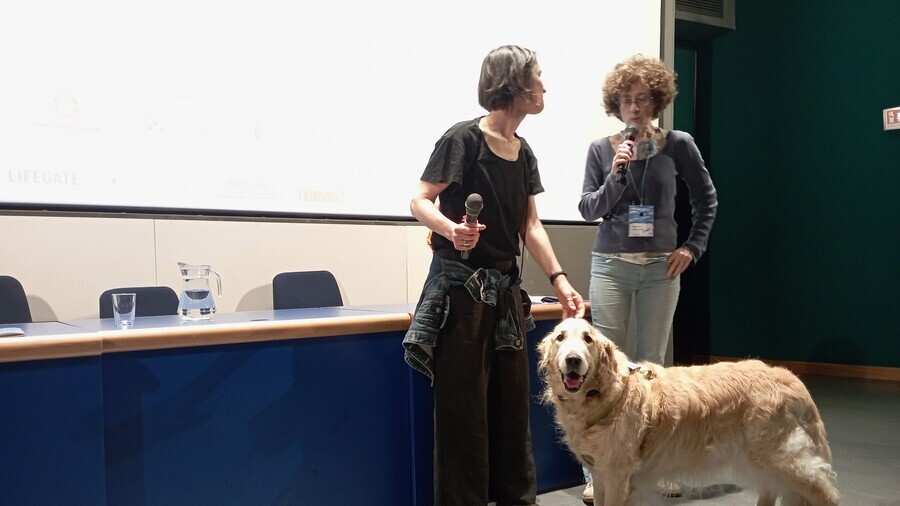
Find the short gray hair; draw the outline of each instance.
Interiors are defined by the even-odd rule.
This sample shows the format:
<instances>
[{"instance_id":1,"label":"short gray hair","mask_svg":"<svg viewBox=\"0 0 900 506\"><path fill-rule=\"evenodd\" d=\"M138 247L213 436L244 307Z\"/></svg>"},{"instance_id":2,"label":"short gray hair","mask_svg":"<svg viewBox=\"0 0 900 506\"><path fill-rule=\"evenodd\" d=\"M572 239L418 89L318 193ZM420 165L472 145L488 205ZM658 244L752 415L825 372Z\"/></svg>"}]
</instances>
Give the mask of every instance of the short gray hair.
<instances>
[{"instance_id":1,"label":"short gray hair","mask_svg":"<svg viewBox=\"0 0 900 506\"><path fill-rule=\"evenodd\" d=\"M478 89L478 96L479 104L488 111L509 109L512 105L515 97L530 94L532 81L532 70L536 62L536 53L528 49L513 45L506 45L492 50L485 58L482 65Z\"/></svg>"}]
</instances>

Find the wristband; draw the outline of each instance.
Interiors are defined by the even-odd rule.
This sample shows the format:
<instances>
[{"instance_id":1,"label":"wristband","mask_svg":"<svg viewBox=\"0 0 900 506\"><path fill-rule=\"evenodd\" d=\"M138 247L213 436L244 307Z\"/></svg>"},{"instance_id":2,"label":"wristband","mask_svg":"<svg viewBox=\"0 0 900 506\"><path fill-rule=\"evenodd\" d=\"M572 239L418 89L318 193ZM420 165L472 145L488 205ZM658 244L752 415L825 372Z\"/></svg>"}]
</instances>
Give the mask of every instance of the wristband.
<instances>
[{"instance_id":1,"label":"wristband","mask_svg":"<svg viewBox=\"0 0 900 506\"><path fill-rule=\"evenodd\" d=\"M563 275L567 276L566 272L560 270L553 273L549 276L549 280L551 285L553 285L557 277L561 275Z\"/></svg>"}]
</instances>

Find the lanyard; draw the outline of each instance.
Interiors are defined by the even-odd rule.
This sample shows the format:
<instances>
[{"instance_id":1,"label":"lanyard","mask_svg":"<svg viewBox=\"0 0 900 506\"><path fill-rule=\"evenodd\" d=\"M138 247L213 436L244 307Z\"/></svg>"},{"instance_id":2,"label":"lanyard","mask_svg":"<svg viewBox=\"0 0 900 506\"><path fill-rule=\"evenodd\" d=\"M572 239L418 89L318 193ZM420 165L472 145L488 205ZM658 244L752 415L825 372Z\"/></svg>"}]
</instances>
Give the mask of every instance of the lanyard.
<instances>
[{"instance_id":1,"label":"lanyard","mask_svg":"<svg viewBox=\"0 0 900 506\"><path fill-rule=\"evenodd\" d=\"M644 184L645 184L647 171L649 170L650 160L653 157L649 157L644 160L646 160L644 170L642 173L640 188L640 191L638 191L637 181L635 181L634 176L634 171L630 170L628 171L628 175L630 175L640 204L643 205L643 201L645 193Z\"/></svg>"}]
</instances>

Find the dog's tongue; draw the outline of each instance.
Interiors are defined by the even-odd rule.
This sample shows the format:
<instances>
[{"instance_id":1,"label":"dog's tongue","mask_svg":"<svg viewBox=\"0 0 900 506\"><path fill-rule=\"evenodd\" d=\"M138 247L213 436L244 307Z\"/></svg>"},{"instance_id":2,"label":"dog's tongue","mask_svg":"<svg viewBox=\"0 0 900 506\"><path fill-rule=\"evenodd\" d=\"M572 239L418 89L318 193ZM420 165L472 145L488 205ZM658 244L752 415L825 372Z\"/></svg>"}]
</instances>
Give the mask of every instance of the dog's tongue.
<instances>
[{"instance_id":1,"label":"dog's tongue","mask_svg":"<svg viewBox=\"0 0 900 506\"><path fill-rule=\"evenodd\" d=\"M583 382L583 377L573 372L565 376L564 380L566 387L571 388L576 388L580 387Z\"/></svg>"}]
</instances>

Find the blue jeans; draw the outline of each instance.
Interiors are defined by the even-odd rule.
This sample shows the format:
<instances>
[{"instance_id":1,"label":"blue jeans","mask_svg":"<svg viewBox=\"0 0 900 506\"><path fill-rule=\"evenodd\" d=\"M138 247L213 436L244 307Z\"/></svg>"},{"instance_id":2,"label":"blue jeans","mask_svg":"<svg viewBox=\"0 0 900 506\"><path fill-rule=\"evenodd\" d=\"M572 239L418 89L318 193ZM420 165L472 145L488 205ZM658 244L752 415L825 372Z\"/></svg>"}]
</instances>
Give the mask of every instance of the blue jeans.
<instances>
[{"instance_id":1,"label":"blue jeans","mask_svg":"<svg viewBox=\"0 0 900 506\"><path fill-rule=\"evenodd\" d=\"M664 364L672 322L680 291L680 275L670 279L666 274L670 264L664 261L643 265L634 264L593 253L589 292L593 325L621 348L625 346L633 302L635 314L636 352L633 361L646 361ZM589 468L583 464L582 468L586 483L592 481Z\"/></svg>"},{"instance_id":2,"label":"blue jeans","mask_svg":"<svg viewBox=\"0 0 900 506\"><path fill-rule=\"evenodd\" d=\"M674 314L680 291L680 275L670 279L666 274L670 264L664 261L643 265L634 264L592 253L591 280L589 290L593 325L621 348L625 346L632 305L634 310L636 347L635 356L629 358L636 362L645 361L664 364Z\"/></svg>"}]
</instances>

